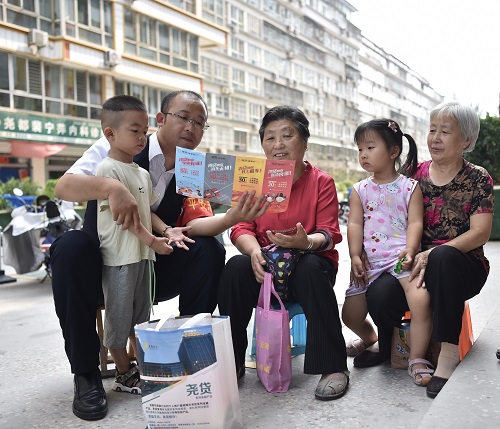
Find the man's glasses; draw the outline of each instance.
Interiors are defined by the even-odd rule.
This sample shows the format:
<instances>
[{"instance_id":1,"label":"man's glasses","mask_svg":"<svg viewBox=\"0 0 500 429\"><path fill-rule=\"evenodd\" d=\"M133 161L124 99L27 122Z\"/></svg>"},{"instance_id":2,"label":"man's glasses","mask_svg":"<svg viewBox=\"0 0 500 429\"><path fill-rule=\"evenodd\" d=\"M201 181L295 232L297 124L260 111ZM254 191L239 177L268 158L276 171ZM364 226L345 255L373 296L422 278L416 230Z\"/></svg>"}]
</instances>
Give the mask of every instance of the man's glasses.
<instances>
[{"instance_id":1,"label":"man's glasses","mask_svg":"<svg viewBox=\"0 0 500 429\"><path fill-rule=\"evenodd\" d=\"M168 113L162 112L165 115L171 115L187 123L193 124L195 127L204 131L208 129L209 125L206 123L200 122L192 118L190 118L174 113L166 112Z\"/></svg>"}]
</instances>

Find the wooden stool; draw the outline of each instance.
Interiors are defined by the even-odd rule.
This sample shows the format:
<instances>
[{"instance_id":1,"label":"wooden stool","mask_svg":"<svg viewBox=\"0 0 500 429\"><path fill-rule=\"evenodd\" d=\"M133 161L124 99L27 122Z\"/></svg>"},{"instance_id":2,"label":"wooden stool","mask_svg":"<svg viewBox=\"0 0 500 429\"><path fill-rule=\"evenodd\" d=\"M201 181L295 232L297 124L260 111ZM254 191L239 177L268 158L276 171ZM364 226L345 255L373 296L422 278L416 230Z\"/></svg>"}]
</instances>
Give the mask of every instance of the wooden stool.
<instances>
[{"instance_id":1,"label":"wooden stool","mask_svg":"<svg viewBox=\"0 0 500 429\"><path fill-rule=\"evenodd\" d=\"M109 364L114 364L114 362L109 352L108 348L104 346L103 341L104 334L103 321L103 311L105 310L104 305L100 305L97 310L96 319L97 332L100 340L100 360L101 376L104 378L110 377L114 377L115 373L115 369L114 365L109 369ZM131 361L135 361L134 351L129 340L127 350L128 348L128 355Z\"/></svg>"}]
</instances>

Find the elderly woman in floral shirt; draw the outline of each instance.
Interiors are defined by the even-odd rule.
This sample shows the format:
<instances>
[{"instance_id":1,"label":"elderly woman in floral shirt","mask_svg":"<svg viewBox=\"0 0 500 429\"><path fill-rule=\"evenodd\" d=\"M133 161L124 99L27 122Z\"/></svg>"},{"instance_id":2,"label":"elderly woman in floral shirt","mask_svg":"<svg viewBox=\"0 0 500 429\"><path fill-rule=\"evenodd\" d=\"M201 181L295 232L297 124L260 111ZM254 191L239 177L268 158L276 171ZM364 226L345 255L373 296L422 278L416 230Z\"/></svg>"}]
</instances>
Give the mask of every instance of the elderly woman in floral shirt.
<instances>
[{"instance_id":1,"label":"elderly woman in floral shirt","mask_svg":"<svg viewBox=\"0 0 500 429\"><path fill-rule=\"evenodd\" d=\"M458 346L464 302L480 292L489 274L489 263L484 254L483 246L489 239L492 226L494 201L493 180L484 168L472 164L463 158L463 153L472 151L478 136L480 124L478 116L470 107L451 102L438 105L431 111L429 132L427 142L431 160L420 164L414 178L418 180L424 199L424 231L421 245L421 252L417 254L410 279L418 277L417 287L426 287L430 294L433 317L433 340L441 343L441 349L436 370L427 387L427 396L435 398L460 362ZM378 365L390 357L392 327L397 326L408 307L402 290L392 276L382 276L370 286L366 295L369 312L379 330L379 353L366 349L355 357L353 366L366 367Z\"/></svg>"}]
</instances>

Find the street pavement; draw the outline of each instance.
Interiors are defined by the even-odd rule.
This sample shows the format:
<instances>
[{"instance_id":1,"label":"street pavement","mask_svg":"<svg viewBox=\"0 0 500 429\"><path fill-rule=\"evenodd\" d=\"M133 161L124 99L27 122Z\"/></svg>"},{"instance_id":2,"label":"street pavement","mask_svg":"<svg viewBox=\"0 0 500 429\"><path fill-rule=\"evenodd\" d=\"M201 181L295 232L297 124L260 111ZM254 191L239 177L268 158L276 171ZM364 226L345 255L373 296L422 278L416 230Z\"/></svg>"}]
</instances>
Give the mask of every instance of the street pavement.
<instances>
[{"instance_id":1,"label":"street pavement","mask_svg":"<svg viewBox=\"0 0 500 429\"><path fill-rule=\"evenodd\" d=\"M287 393L270 394L261 386L254 369L248 369L244 378L238 381L244 427L248 429L276 427L297 428L320 428L343 427L351 429L368 427L385 429L400 428L450 428L459 429L480 426L484 428L500 428L500 363L495 356L496 349L500 344L500 316L498 282L500 275L500 241L492 241L486 244L486 253L492 265L491 274L481 294L469 301L476 343L438 397L433 400L427 397L424 388L414 385L406 371L394 369L387 363L375 368L361 369L354 368L352 358L348 358L348 366L351 372L350 385L346 395L339 400L326 402L316 400L313 393L320 376L303 375L303 355L292 358L293 374L290 389ZM3 363L0 368L0 425L1 429L28 428L120 428L144 429L146 425L139 396L111 391L112 378L104 379L104 385L108 396L109 412L104 419L94 422L86 422L75 417L71 410L73 395L73 381L53 303L50 279L40 282L45 275L44 269L25 275L16 275L10 267L4 266L5 273L16 278L17 282L0 284L0 354ZM344 226L340 226L345 239L338 247L340 255L340 267L335 288L340 312L349 277L349 260ZM155 308L155 316L177 312L178 301L174 299ZM226 241L227 257L238 252ZM345 339L351 338L351 332L344 327Z\"/></svg>"}]
</instances>

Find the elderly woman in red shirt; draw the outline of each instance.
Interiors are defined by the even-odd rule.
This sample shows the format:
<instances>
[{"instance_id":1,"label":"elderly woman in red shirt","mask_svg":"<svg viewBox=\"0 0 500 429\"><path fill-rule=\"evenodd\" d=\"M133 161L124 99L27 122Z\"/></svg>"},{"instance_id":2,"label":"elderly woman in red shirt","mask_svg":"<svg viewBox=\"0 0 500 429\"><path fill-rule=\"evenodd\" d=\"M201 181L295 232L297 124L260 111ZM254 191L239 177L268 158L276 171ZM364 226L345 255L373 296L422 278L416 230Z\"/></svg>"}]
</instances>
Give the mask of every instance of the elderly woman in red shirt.
<instances>
[{"instance_id":1,"label":"elderly woman in red shirt","mask_svg":"<svg viewBox=\"0 0 500 429\"><path fill-rule=\"evenodd\" d=\"M269 110L264 117L259 132L262 146L267 159L293 160L296 164L288 209L281 213L272 213L268 210L264 215L254 221L237 223L231 230L231 241L242 254L233 257L227 262L220 279L218 301L220 314L230 316L237 372L240 377L244 374L245 354L247 346L247 327L257 303L261 284L263 282L266 262L261 251L262 247L273 244L286 248L311 251L301 256L288 280L289 300L297 302L302 306L307 320L307 335L304 365L304 373L321 375L315 394L316 398L323 400L337 399L344 394L349 382L346 353L334 288L338 265L338 253L334 246L342 240L338 222L338 200L334 180L328 175L304 160L309 136L309 122L303 112L293 106L276 106Z\"/></svg>"}]
</instances>

